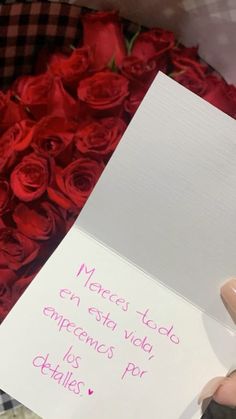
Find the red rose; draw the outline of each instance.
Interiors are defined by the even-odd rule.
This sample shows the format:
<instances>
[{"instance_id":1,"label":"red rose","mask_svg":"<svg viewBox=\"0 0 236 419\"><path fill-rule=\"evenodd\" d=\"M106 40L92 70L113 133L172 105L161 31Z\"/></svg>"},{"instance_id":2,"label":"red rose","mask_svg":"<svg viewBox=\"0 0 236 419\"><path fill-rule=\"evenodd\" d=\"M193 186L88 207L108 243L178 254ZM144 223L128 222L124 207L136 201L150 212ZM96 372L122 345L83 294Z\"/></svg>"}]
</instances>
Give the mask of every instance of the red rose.
<instances>
[{"instance_id":1,"label":"red rose","mask_svg":"<svg viewBox=\"0 0 236 419\"><path fill-rule=\"evenodd\" d=\"M21 104L16 103L12 100L11 99L11 93L9 92L6 94L0 91L0 110L1 120L0 129L0 133L2 133L17 122L22 120L23 119L27 118L27 116L26 112Z\"/></svg>"},{"instance_id":2,"label":"red rose","mask_svg":"<svg viewBox=\"0 0 236 419\"><path fill-rule=\"evenodd\" d=\"M131 54L145 61L155 57L158 58L165 55L168 56L170 50L174 47L175 43L175 38L173 32L167 31L163 29L153 29L142 33L135 39L134 45L132 49Z\"/></svg>"},{"instance_id":3,"label":"red rose","mask_svg":"<svg viewBox=\"0 0 236 419\"><path fill-rule=\"evenodd\" d=\"M184 45L180 44L176 45L175 46L170 52L171 59L174 60L179 57L185 57L191 59L196 62L200 62L199 56L198 53L198 47L185 47Z\"/></svg>"},{"instance_id":4,"label":"red rose","mask_svg":"<svg viewBox=\"0 0 236 419\"><path fill-rule=\"evenodd\" d=\"M177 48L171 52L171 56L173 68L173 73L172 77L178 82L187 88L200 96L204 94L206 86L205 79L206 81L206 74L209 68L205 64L196 59L192 58L190 53L185 52L184 48L183 53ZM194 54L194 52L191 53Z\"/></svg>"},{"instance_id":5,"label":"red rose","mask_svg":"<svg viewBox=\"0 0 236 419\"><path fill-rule=\"evenodd\" d=\"M4 291L3 293L3 288L13 284L17 277L15 273L15 272L10 269L4 269L2 268L0 272L0 295L2 298Z\"/></svg>"},{"instance_id":6,"label":"red rose","mask_svg":"<svg viewBox=\"0 0 236 419\"><path fill-rule=\"evenodd\" d=\"M3 221L1 217L0 218L0 228L5 228L6 227L4 222ZM0 261L0 267L1 265L1 259Z\"/></svg>"},{"instance_id":7,"label":"red rose","mask_svg":"<svg viewBox=\"0 0 236 419\"><path fill-rule=\"evenodd\" d=\"M181 55L177 49L176 51L172 51L171 56L173 68L173 72L193 72L198 76L202 78L206 78L206 73L208 69L208 66L195 59L193 59L187 55Z\"/></svg>"},{"instance_id":8,"label":"red rose","mask_svg":"<svg viewBox=\"0 0 236 419\"><path fill-rule=\"evenodd\" d=\"M90 121L81 128L77 132L74 139L77 149L83 154L89 157L94 158L106 158L110 157L112 153L115 149L119 142L125 130L126 125L122 119L114 117L108 118L103 118L99 120Z\"/></svg>"},{"instance_id":9,"label":"red rose","mask_svg":"<svg viewBox=\"0 0 236 419\"><path fill-rule=\"evenodd\" d=\"M32 153L32 154L25 156L22 160L14 169L11 175L11 186L14 193L20 200L25 201L30 201L34 200L38 198L45 192L48 185L49 179L49 171L48 164L47 160Z\"/></svg>"},{"instance_id":10,"label":"red rose","mask_svg":"<svg viewBox=\"0 0 236 419\"><path fill-rule=\"evenodd\" d=\"M76 91L77 86L80 79L87 73L89 68L91 64L91 52L89 47L85 47L75 49L69 57L59 53L52 55L52 56L49 62L49 71L55 76L60 77L64 85L68 88Z\"/></svg>"},{"instance_id":11,"label":"red rose","mask_svg":"<svg viewBox=\"0 0 236 419\"><path fill-rule=\"evenodd\" d=\"M123 75L129 79L129 80L143 84L147 87L149 86L155 77L159 69L157 63L155 59L150 59L146 61L134 56L129 56L124 59L121 65L120 69Z\"/></svg>"},{"instance_id":12,"label":"red rose","mask_svg":"<svg viewBox=\"0 0 236 419\"><path fill-rule=\"evenodd\" d=\"M29 145L27 137L31 129L34 124L31 120L22 120L21 122L17 122L11 127L6 130L0 139L0 170L6 169L10 167L14 163L17 151L23 150Z\"/></svg>"},{"instance_id":13,"label":"red rose","mask_svg":"<svg viewBox=\"0 0 236 419\"><path fill-rule=\"evenodd\" d=\"M58 116L69 117L76 112L76 102L64 89L59 78L54 78L50 73L46 73L35 76L24 76L18 79L13 87L15 92L22 102L29 110L35 119L37 120L51 113L55 113Z\"/></svg>"},{"instance_id":14,"label":"red rose","mask_svg":"<svg viewBox=\"0 0 236 419\"><path fill-rule=\"evenodd\" d=\"M207 77L205 81L206 87L204 94L202 94L202 97L213 105L234 118L236 118L236 87L232 85L229 85L222 79L213 75Z\"/></svg>"},{"instance_id":15,"label":"red rose","mask_svg":"<svg viewBox=\"0 0 236 419\"><path fill-rule=\"evenodd\" d=\"M34 123L29 120L25 120L16 123L7 130L6 130L0 139L0 170L10 167L14 163L16 154L15 152L23 149L29 145L26 139L29 132Z\"/></svg>"},{"instance_id":16,"label":"red rose","mask_svg":"<svg viewBox=\"0 0 236 419\"><path fill-rule=\"evenodd\" d=\"M16 230L12 228L0 228L0 256L1 264L13 270L17 270L35 259L39 252L40 248L39 244L38 244L25 236Z\"/></svg>"},{"instance_id":17,"label":"red rose","mask_svg":"<svg viewBox=\"0 0 236 419\"><path fill-rule=\"evenodd\" d=\"M66 92L63 86L62 81L58 78L53 78L53 81L50 92L48 94L47 109L46 116L51 115L67 119L76 119L78 112L78 103L70 94Z\"/></svg>"},{"instance_id":18,"label":"red rose","mask_svg":"<svg viewBox=\"0 0 236 419\"><path fill-rule=\"evenodd\" d=\"M46 157L56 157L68 147L72 140L77 127L75 123L69 121L64 118L59 117L55 116L49 116L43 118L36 124L34 128L30 133L29 139L31 146L38 154L42 154Z\"/></svg>"},{"instance_id":19,"label":"red rose","mask_svg":"<svg viewBox=\"0 0 236 419\"><path fill-rule=\"evenodd\" d=\"M29 145L29 135L31 131L32 127L36 124L32 120L26 119L17 123L12 127L12 131L8 130L7 132L12 135L12 149L16 151L22 151L26 149Z\"/></svg>"},{"instance_id":20,"label":"red rose","mask_svg":"<svg viewBox=\"0 0 236 419\"><path fill-rule=\"evenodd\" d=\"M0 269L0 322L3 320L8 313L12 305L12 289L13 285L17 278L14 272L9 269Z\"/></svg>"},{"instance_id":21,"label":"red rose","mask_svg":"<svg viewBox=\"0 0 236 419\"><path fill-rule=\"evenodd\" d=\"M125 111L129 113L132 117L134 115L142 101L146 93L146 89L142 88L144 89L137 89L131 92L129 96L125 101L124 106Z\"/></svg>"},{"instance_id":22,"label":"red rose","mask_svg":"<svg viewBox=\"0 0 236 419\"><path fill-rule=\"evenodd\" d=\"M65 223L61 215L56 207L51 203L46 201L38 204L32 204L28 206L22 203L18 204L13 213L13 218L16 224L18 230L26 236L32 239L37 240L47 240L51 238L56 235L61 236L65 231Z\"/></svg>"},{"instance_id":23,"label":"red rose","mask_svg":"<svg viewBox=\"0 0 236 419\"><path fill-rule=\"evenodd\" d=\"M0 138L0 173L4 170L6 170L14 163L15 159L15 154L11 147L12 145L12 135L6 131L6 133L1 137ZM9 128L10 131L12 131L12 128Z\"/></svg>"},{"instance_id":24,"label":"red rose","mask_svg":"<svg viewBox=\"0 0 236 419\"><path fill-rule=\"evenodd\" d=\"M92 108L99 110L111 109L116 107L122 104L125 98L129 94L128 85L128 80L121 75L107 71L108 72L99 72L94 75L93 76L83 80L79 84L78 91L78 95L79 99L83 101Z\"/></svg>"},{"instance_id":25,"label":"red rose","mask_svg":"<svg viewBox=\"0 0 236 419\"><path fill-rule=\"evenodd\" d=\"M85 14L82 19L83 27L83 44L92 48L93 54L93 65L95 69L100 70L107 66L113 59L118 66L126 55L126 51L124 37L121 30L121 26L117 12L113 11L109 12L94 12Z\"/></svg>"},{"instance_id":26,"label":"red rose","mask_svg":"<svg viewBox=\"0 0 236 419\"><path fill-rule=\"evenodd\" d=\"M12 302L12 296L11 291L10 289L9 294L6 292L3 297L0 297L0 322L2 322L6 317L10 311L12 307L13 303Z\"/></svg>"},{"instance_id":27,"label":"red rose","mask_svg":"<svg viewBox=\"0 0 236 419\"><path fill-rule=\"evenodd\" d=\"M173 77L176 81L180 83L190 90L197 94L224 112L235 118L236 116L236 87L232 85L228 85L223 79L214 74L208 75L202 75L201 70L197 69L195 68L189 68L173 75Z\"/></svg>"},{"instance_id":28,"label":"red rose","mask_svg":"<svg viewBox=\"0 0 236 419\"><path fill-rule=\"evenodd\" d=\"M9 184L7 180L0 179L0 215L4 214L8 209L9 204L11 197L11 192Z\"/></svg>"},{"instance_id":29,"label":"red rose","mask_svg":"<svg viewBox=\"0 0 236 419\"><path fill-rule=\"evenodd\" d=\"M205 92L206 86L205 77L200 73L194 69L192 68L188 68L185 70L183 70L178 73L174 73L172 77L175 80L193 92L199 95L199 96L203 96Z\"/></svg>"},{"instance_id":30,"label":"red rose","mask_svg":"<svg viewBox=\"0 0 236 419\"><path fill-rule=\"evenodd\" d=\"M48 188L49 197L55 202L66 209L73 208L73 207L82 208L93 189L104 168L103 163L85 158L80 158L74 161L65 168L63 169L58 169L56 176L56 181L60 191L53 190L52 188ZM70 201L72 203L69 205Z\"/></svg>"},{"instance_id":31,"label":"red rose","mask_svg":"<svg viewBox=\"0 0 236 419\"><path fill-rule=\"evenodd\" d=\"M27 107L35 118L39 119L47 113L48 96L51 89L53 80L51 75L47 74L48 73L40 75L34 76L23 76L18 79L13 86L13 89L15 93L20 99L23 104Z\"/></svg>"}]
</instances>

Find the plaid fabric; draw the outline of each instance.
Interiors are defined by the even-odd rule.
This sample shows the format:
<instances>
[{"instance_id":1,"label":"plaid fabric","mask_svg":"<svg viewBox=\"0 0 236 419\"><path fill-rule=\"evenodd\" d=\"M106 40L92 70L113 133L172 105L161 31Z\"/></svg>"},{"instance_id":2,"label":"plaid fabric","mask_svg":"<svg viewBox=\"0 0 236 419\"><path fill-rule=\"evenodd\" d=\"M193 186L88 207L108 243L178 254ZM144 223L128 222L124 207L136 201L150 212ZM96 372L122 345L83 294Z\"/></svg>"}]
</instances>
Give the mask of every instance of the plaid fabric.
<instances>
[{"instance_id":1,"label":"plaid fabric","mask_svg":"<svg viewBox=\"0 0 236 419\"><path fill-rule=\"evenodd\" d=\"M18 406L20 403L13 399L8 395L2 391L0 389L0 414L3 413L8 410L13 409L13 408Z\"/></svg>"},{"instance_id":2,"label":"plaid fabric","mask_svg":"<svg viewBox=\"0 0 236 419\"><path fill-rule=\"evenodd\" d=\"M42 1L36 1L32 2L26 2L0 5L0 86L4 87L10 84L13 79L21 74L27 74L32 73L33 68L34 58L38 50L44 45L51 47L61 47L68 46L78 40L80 31L78 21L81 10L78 6L62 3ZM12 0L7 0L7 3L12 3Z\"/></svg>"}]
</instances>

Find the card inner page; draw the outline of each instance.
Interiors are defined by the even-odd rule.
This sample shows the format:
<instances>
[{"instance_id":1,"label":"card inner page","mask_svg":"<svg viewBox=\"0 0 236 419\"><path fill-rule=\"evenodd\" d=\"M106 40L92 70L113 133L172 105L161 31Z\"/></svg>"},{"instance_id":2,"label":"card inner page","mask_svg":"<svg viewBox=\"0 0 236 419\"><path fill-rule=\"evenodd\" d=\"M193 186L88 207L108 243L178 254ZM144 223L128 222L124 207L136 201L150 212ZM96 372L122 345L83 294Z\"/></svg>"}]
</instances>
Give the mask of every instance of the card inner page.
<instances>
[{"instance_id":1,"label":"card inner page","mask_svg":"<svg viewBox=\"0 0 236 419\"><path fill-rule=\"evenodd\" d=\"M235 336L233 332L152 278L74 226L51 257L2 324L0 330L0 387L45 419L75 419L80 415L85 419L90 419L95 411L102 419L119 418L139 419L156 416L168 419L199 419L200 413L197 398L202 386L215 375L225 375L234 361L235 349Z\"/></svg>"}]
</instances>

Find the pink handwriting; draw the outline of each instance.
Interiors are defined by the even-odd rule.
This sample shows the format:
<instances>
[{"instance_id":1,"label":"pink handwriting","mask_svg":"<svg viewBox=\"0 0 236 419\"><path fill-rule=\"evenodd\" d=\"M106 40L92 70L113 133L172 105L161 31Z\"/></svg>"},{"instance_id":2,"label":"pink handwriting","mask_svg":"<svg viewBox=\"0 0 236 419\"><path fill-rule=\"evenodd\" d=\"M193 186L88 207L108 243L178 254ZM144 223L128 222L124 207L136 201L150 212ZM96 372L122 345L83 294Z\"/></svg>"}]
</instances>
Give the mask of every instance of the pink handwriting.
<instances>
[{"instance_id":1,"label":"pink handwriting","mask_svg":"<svg viewBox=\"0 0 236 419\"><path fill-rule=\"evenodd\" d=\"M101 298L106 299L112 303L118 306L125 312L127 312L129 308L130 303L123 298L121 298L115 293L108 289L103 287L101 283L96 282L92 282L92 277L95 272L95 268L89 270L85 264L83 263L80 267L76 276L82 278L84 282L84 287L88 289L90 291L100 296Z\"/></svg>"},{"instance_id":2,"label":"pink handwriting","mask_svg":"<svg viewBox=\"0 0 236 419\"><path fill-rule=\"evenodd\" d=\"M60 364L53 365L49 359L50 355L49 353L45 355L40 354L33 359L33 366L40 369L41 374L53 380L66 389L72 392L76 395L80 395L82 390L85 385L84 381L80 380L74 378L73 372L66 371L66 372L61 370Z\"/></svg>"},{"instance_id":3,"label":"pink handwriting","mask_svg":"<svg viewBox=\"0 0 236 419\"><path fill-rule=\"evenodd\" d=\"M89 280L94 273L95 272L95 268L93 268L89 271L84 263L82 264L81 265L79 269L79 271L78 271L76 276L78 277L78 276L82 274L80 273L84 273L89 276L88 277Z\"/></svg>"},{"instance_id":4,"label":"pink handwriting","mask_svg":"<svg viewBox=\"0 0 236 419\"><path fill-rule=\"evenodd\" d=\"M155 321L148 318L149 310L150 309L146 309L146 311L142 312L137 311L135 312L141 316L142 325L143 324L149 328L154 330L157 331L158 334L163 335L169 338L170 341L175 344L179 344L181 342L180 341L179 337L174 334L173 331L174 326L173 325L170 327L159 326Z\"/></svg>"},{"instance_id":5,"label":"pink handwriting","mask_svg":"<svg viewBox=\"0 0 236 419\"><path fill-rule=\"evenodd\" d=\"M100 310L94 307L90 307L89 309L88 307L88 313L94 317L95 317L96 321L101 323L104 326L113 330L113 331L116 329L117 325L117 323L110 318L110 312L106 314L105 314Z\"/></svg>"},{"instance_id":6,"label":"pink handwriting","mask_svg":"<svg viewBox=\"0 0 236 419\"><path fill-rule=\"evenodd\" d=\"M100 354L106 355L108 359L112 359L114 355L115 346L108 346L103 343L101 343L96 339L90 336L89 336L88 332L81 327L76 324L63 316L63 315L58 313L53 307L44 307L43 312L44 316L49 318L53 320L56 324L58 328L59 332L65 331L74 335L77 339L90 347L95 351Z\"/></svg>"},{"instance_id":7,"label":"pink handwriting","mask_svg":"<svg viewBox=\"0 0 236 419\"><path fill-rule=\"evenodd\" d=\"M133 331L130 332L130 331L125 330L124 333L125 339L130 341L134 346L139 347L145 352L150 353L152 352L153 347L148 341L148 340L147 336L141 338L137 337Z\"/></svg>"},{"instance_id":8,"label":"pink handwriting","mask_svg":"<svg viewBox=\"0 0 236 419\"><path fill-rule=\"evenodd\" d=\"M71 301L74 301L76 304L78 308L80 305L80 298L79 296L74 294L68 289L61 289L59 293L60 297L63 299L67 299Z\"/></svg>"},{"instance_id":9,"label":"pink handwriting","mask_svg":"<svg viewBox=\"0 0 236 419\"><path fill-rule=\"evenodd\" d=\"M133 363L131 362L129 362L125 369L125 370L121 378L122 380L128 375L132 375L130 376L142 378L145 373L146 375L147 371L143 370L139 367Z\"/></svg>"},{"instance_id":10,"label":"pink handwriting","mask_svg":"<svg viewBox=\"0 0 236 419\"><path fill-rule=\"evenodd\" d=\"M73 346L70 346L70 347L66 353L63 358L63 361L68 363L71 364L72 368L76 368L75 369L79 368L80 364L81 358L80 356L77 356L72 353Z\"/></svg>"}]
</instances>

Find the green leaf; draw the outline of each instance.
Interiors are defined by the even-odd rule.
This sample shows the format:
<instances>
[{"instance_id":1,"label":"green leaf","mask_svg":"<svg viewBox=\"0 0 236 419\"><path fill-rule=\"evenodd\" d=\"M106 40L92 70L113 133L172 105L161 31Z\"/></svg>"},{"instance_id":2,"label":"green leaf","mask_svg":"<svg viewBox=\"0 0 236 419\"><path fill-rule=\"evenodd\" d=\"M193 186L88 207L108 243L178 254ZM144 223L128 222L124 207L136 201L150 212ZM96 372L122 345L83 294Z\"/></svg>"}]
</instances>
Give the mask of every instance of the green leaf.
<instances>
[{"instance_id":1,"label":"green leaf","mask_svg":"<svg viewBox=\"0 0 236 419\"><path fill-rule=\"evenodd\" d=\"M108 64L108 67L111 71L116 72L117 72L117 68L115 60L115 56L113 56Z\"/></svg>"},{"instance_id":2,"label":"green leaf","mask_svg":"<svg viewBox=\"0 0 236 419\"><path fill-rule=\"evenodd\" d=\"M130 55L135 41L139 34L140 34L141 30L141 26L139 26L138 30L136 32L133 36L130 41L126 40L127 49L128 55Z\"/></svg>"},{"instance_id":3,"label":"green leaf","mask_svg":"<svg viewBox=\"0 0 236 419\"><path fill-rule=\"evenodd\" d=\"M181 75L185 73L185 70L180 70L178 71L174 71L168 74L168 76L172 78L176 75Z\"/></svg>"},{"instance_id":4,"label":"green leaf","mask_svg":"<svg viewBox=\"0 0 236 419\"><path fill-rule=\"evenodd\" d=\"M125 40L125 42L127 53L129 49L130 42L126 37Z\"/></svg>"}]
</instances>

